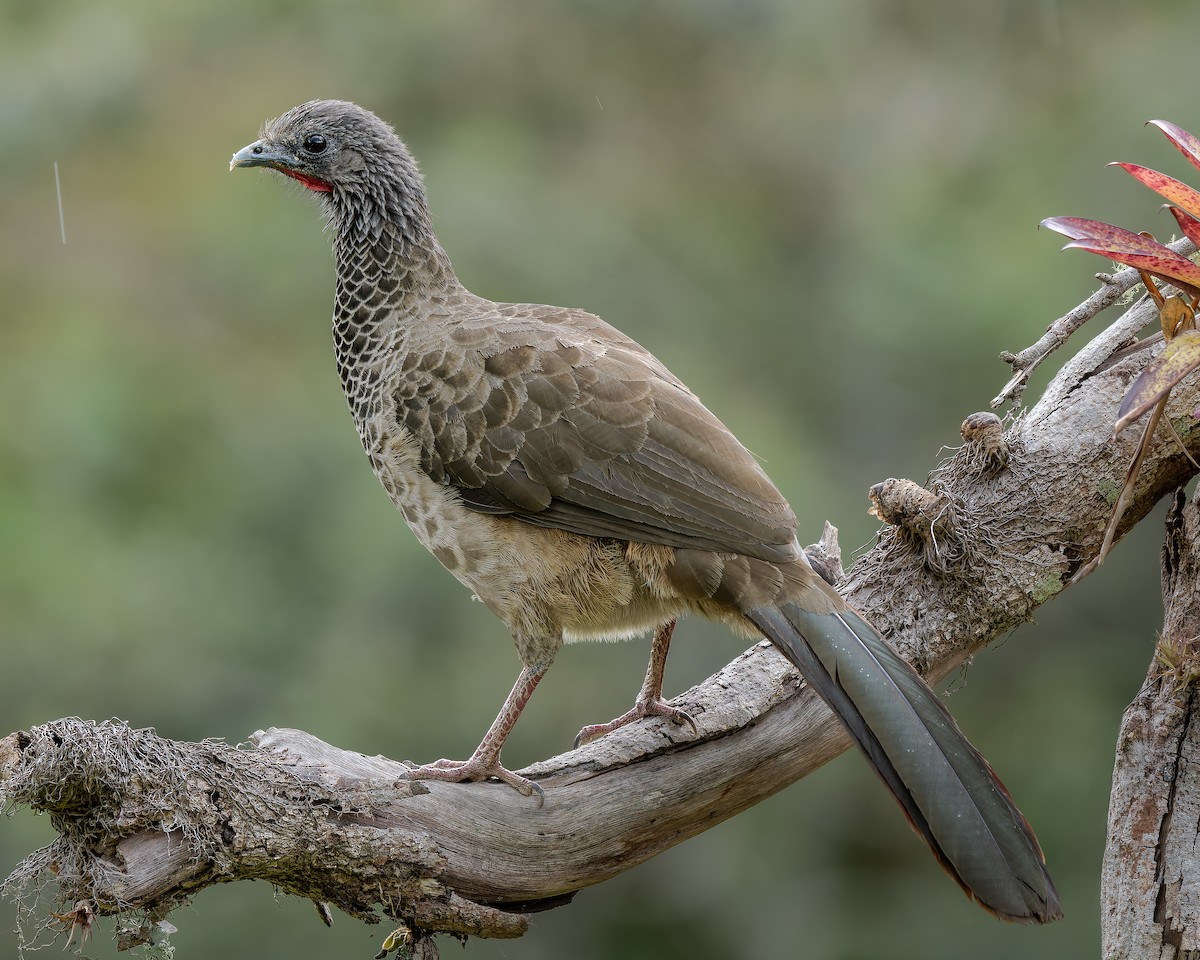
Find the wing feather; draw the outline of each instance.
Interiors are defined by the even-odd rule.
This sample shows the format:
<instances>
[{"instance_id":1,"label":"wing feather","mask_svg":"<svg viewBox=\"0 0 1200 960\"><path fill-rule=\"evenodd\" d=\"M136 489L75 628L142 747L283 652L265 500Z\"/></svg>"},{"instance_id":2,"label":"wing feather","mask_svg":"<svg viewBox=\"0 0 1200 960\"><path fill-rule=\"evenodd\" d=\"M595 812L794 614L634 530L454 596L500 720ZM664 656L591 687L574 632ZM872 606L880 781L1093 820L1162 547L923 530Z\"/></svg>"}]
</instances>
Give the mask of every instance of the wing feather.
<instances>
[{"instance_id":1,"label":"wing feather","mask_svg":"<svg viewBox=\"0 0 1200 960\"><path fill-rule=\"evenodd\" d=\"M581 534L740 554L778 562L796 557L795 515L754 458L681 382L639 345L587 313L538 309L522 319L518 307L507 305L501 317L480 316L475 323L492 326L487 337L469 329L456 330L451 347L409 352L399 369L393 396L397 417L419 444L422 469L437 481L458 487L468 508Z\"/></svg>"}]
</instances>

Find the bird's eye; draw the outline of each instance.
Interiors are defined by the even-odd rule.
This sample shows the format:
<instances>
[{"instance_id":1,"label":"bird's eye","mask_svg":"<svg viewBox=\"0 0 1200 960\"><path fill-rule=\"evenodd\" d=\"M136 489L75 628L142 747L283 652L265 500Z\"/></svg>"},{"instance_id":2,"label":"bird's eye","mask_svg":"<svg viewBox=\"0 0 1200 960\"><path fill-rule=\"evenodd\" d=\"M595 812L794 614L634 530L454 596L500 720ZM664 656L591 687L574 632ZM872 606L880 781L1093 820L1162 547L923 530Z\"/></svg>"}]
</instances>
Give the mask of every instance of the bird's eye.
<instances>
[{"instance_id":1,"label":"bird's eye","mask_svg":"<svg viewBox=\"0 0 1200 960\"><path fill-rule=\"evenodd\" d=\"M305 137L302 144L305 151L312 154L318 154L324 151L327 146L327 141L321 134L312 133Z\"/></svg>"}]
</instances>

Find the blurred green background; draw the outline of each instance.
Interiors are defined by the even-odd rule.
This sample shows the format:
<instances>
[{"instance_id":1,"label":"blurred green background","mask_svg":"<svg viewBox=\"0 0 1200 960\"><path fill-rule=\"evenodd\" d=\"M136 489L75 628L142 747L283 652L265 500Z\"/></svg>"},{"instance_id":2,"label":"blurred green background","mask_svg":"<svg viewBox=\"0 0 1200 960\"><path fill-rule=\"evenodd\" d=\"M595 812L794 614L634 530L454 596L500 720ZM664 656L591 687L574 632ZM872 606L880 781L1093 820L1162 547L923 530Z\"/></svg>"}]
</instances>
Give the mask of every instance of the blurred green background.
<instances>
[{"instance_id":1,"label":"blurred green background","mask_svg":"<svg viewBox=\"0 0 1200 960\"><path fill-rule=\"evenodd\" d=\"M355 99L394 123L424 165L438 232L467 285L488 297L586 306L633 335L666 360L757 453L797 508L804 543L832 519L848 553L872 542L865 489L889 475L922 479L965 415L985 407L1008 376L998 351L1024 347L1093 288L1098 259L1057 253L1061 238L1034 228L1048 214L1079 214L1169 233L1155 197L1103 163L1133 159L1187 177L1184 161L1143 120L1160 117L1199 127L1194 67L1181 40L1195 5L1037 0L949 3L872 0L592 0L588 2L114 2L7 0L0 16L0 646L0 733L70 714L152 725L167 737L241 739L265 725L296 725L346 748L423 759L467 754L491 719L519 665L503 629L417 546L371 475L339 392L330 354L331 259L315 202L281 178L225 169L263 120L313 96ZM1062 892L1067 920L1044 930L1003 926L969 904L933 864L862 762L851 755L732 821L544 916L521 942L469 942L469 958L625 957L1030 958L1096 955L1098 874L1114 739L1121 711L1141 682L1159 622L1156 519L1152 518L1092 577L953 680L951 706L1035 823ZM210 889L172 916L180 958L371 957L382 934L342 916L326 931L309 905L275 896L265 883ZM566 649L509 742L513 767L566 749L578 727L624 711L642 678L646 643ZM703 678L742 648L722 631L685 624L667 671L669 693ZM50 836L47 823L23 811L1 823L0 874ZM16 953L10 904L0 916L0 957ZM58 162L67 242L61 243L53 164ZM87 954L113 956L107 924Z\"/></svg>"}]
</instances>

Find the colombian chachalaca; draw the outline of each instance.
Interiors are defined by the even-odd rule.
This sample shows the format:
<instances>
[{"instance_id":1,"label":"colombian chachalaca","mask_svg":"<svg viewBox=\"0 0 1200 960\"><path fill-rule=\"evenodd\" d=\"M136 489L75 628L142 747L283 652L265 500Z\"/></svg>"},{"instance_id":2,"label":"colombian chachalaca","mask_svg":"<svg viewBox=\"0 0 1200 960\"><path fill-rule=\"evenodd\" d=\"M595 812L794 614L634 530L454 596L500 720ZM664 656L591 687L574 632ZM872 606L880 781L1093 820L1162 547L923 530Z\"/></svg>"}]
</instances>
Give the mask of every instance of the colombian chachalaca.
<instances>
[{"instance_id":1,"label":"colombian chachalaca","mask_svg":"<svg viewBox=\"0 0 1200 960\"><path fill-rule=\"evenodd\" d=\"M377 476L420 542L506 624L524 666L499 715L469 760L416 766L409 776L458 782L496 777L528 795L541 787L501 766L500 747L564 641L628 637L654 630L650 670L633 709L610 723L584 729L589 738L648 714L690 721L661 699L662 667L676 617L689 612L724 623L740 634L768 637L835 712L943 867L983 907L1008 920L1048 922L1061 914L1036 838L1001 783L921 677L811 567L795 536L795 514L755 459L689 389L645 348L588 312L551 306L491 302L465 289L432 230L422 177L410 152L385 122L352 103L314 100L264 125L259 139L234 155L231 167L271 167L318 193L332 230L337 272L333 327L338 372L365 451Z\"/></svg>"}]
</instances>

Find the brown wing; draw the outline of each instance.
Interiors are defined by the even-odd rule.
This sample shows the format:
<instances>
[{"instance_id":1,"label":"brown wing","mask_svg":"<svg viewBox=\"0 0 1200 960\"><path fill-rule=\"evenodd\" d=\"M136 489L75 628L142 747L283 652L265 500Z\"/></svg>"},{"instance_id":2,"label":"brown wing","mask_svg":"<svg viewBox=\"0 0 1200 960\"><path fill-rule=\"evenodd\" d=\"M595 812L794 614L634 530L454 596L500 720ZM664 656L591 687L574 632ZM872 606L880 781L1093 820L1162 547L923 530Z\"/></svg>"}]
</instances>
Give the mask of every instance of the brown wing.
<instances>
[{"instance_id":1,"label":"brown wing","mask_svg":"<svg viewBox=\"0 0 1200 960\"><path fill-rule=\"evenodd\" d=\"M394 395L398 417L419 443L422 468L435 480L458 487L468 507L585 535L743 554L774 561L795 559L794 514L751 455L691 392L642 347L587 314L563 311L555 324L457 327L452 349L408 356Z\"/></svg>"}]
</instances>

